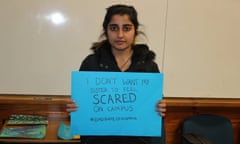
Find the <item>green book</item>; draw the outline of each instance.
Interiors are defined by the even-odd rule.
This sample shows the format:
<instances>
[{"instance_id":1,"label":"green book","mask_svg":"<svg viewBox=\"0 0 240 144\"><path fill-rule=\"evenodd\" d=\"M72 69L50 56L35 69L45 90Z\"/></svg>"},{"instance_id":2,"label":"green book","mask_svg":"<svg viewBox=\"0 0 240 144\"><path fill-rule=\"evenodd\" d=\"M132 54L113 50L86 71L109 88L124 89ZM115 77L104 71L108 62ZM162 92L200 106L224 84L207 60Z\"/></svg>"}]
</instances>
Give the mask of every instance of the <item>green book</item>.
<instances>
[{"instance_id":1,"label":"green book","mask_svg":"<svg viewBox=\"0 0 240 144\"><path fill-rule=\"evenodd\" d=\"M43 124L48 124L48 118L46 117L35 115L18 115L14 114L13 116L12 114L7 122L7 125L28 125Z\"/></svg>"},{"instance_id":2,"label":"green book","mask_svg":"<svg viewBox=\"0 0 240 144\"><path fill-rule=\"evenodd\" d=\"M3 127L2 131L0 135L1 138L24 138L39 139L43 139L46 135L46 125L35 125L31 126L17 127L15 128Z\"/></svg>"}]
</instances>

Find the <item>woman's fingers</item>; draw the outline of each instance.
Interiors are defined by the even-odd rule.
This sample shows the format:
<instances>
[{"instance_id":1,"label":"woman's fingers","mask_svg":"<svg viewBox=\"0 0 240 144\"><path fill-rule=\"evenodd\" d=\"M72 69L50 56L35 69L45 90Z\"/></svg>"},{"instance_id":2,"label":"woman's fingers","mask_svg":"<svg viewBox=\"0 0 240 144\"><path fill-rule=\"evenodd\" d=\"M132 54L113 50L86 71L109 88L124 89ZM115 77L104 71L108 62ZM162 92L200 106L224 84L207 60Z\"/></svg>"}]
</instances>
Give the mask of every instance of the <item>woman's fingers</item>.
<instances>
[{"instance_id":1,"label":"woman's fingers","mask_svg":"<svg viewBox=\"0 0 240 144\"><path fill-rule=\"evenodd\" d=\"M67 100L66 109L67 112L72 112L76 111L78 107L75 101L71 99L69 100Z\"/></svg>"},{"instance_id":2,"label":"woman's fingers","mask_svg":"<svg viewBox=\"0 0 240 144\"><path fill-rule=\"evenodd\" d=\"M160 115L163 117L166 115L167 108L165 107L167 107L166 100L161 100L159 101L158 101L156 110L159 114Z\"/></svg>"}]
</instances>

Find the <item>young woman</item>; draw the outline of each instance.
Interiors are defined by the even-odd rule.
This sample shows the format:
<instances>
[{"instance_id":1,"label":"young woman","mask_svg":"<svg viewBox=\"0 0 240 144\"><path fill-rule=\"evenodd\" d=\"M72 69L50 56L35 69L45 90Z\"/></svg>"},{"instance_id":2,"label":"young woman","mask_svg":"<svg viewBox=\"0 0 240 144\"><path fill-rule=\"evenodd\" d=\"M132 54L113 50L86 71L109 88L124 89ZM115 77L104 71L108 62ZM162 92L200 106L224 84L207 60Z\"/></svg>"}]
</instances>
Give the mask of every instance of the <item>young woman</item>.
<instances>
[{"instance_id":1,"label":"young woman","mask_svg":"<svg viewBox=\"0 0 240 144\"><path fill-rule=\"evenodd\" d=\"M138 29L139 25L137 16L137 12L134 7L126 5L113 5L108 8L103 23L103 33L101 36L106 39L96 43L92 46L93 54L88 55L84 60L81 65L79 71L103 71L126 72L159 72L158 65L154 61L155 56L154 52L150 51L147 45L143 44L135 44L136 37L139 33ZM81 137L81 142L89 144L126 144L165 144L164 131L162 137L144 137L102 136L93 136ZM160 116L165 116L166 108L166 104L165 100L159 100L156 104L156 111ZM77 110L77 106L71 99L67 105L67 111L70 112ZM151 98L151 95L148 96Z\"/></svg>"}]
</instances>

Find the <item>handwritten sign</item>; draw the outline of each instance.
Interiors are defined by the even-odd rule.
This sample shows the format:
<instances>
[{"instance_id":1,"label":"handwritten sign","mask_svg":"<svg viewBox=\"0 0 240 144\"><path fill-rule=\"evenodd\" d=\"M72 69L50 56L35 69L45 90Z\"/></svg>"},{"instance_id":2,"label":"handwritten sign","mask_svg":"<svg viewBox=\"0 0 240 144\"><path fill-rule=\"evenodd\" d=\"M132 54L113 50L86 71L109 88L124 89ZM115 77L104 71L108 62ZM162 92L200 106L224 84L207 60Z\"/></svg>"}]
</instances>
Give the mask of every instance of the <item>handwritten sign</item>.
<instances>
[{"instance_id":1,"label":"handwritten sign","mask_svg":"<svg viewBox=\"0 0 240 144\"><path fill-rule=\"evenodd\" d=\"M71 132L73 135L98 136L108 135L109 136L161 136L161 123L162 119L155 110L157 101L162 99L163 74L159 73L144 73L122 72L92 72L74 71L72 74L72 99L75 100L79 107L77 111L71 113Z\"/></svg>"}]
</instances>

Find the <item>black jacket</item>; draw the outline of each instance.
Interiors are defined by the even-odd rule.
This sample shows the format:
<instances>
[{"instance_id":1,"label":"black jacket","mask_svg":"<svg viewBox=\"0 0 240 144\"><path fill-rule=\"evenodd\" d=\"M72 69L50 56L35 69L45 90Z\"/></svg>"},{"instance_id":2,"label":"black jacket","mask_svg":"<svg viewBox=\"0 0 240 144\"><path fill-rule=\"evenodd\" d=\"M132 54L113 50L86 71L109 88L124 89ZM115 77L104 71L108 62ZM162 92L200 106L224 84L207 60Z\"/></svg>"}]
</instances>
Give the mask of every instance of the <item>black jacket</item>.
<instances>
[{"instance_id":1,"label":"black jacket","mask_svg":"<svg viewBox=\"0 0 240 144\"><path fill-rule=\"evenodd\" d=\"M120 70L117 65L117 63L111 51L111 48L109 43L105 43L102 47L95 49L93 49L94 53L87 56L82 63L79 70L82 71L107 71L120 72ZM83 136L82 135L81 140L83 144L165 144L165 132L163 127L162 132L162 138L158 137L142 137L112 136ZM149 49L147 45L142 44L140 45L135 45L133 48L133 54L130 67L125 71L128 72L159 72L159 69L157 64L153 61L155 57L155 54L151 51Z\"/></svg>"},{"instance_id":2,"label":"black jacket","mask_svg":"<svg viewBox=\"0 0 240 144\"><path fill-rule=\"evenodd\" d=\"M86 57L82 64L80 68L81 71L121 71L118 67L114 57L111 51L111 49L109 43L105 43L102 47L94 50L94 54L92 54ZM155 55L152 51L151 52L147 46L147 45L142 44L140 45L135 45L133 48L133 52L134 50L130 67L125 71L130 72L159 72L159 70L157 64L153 61L155 57Z\"/></svg>"}]
</instances>

